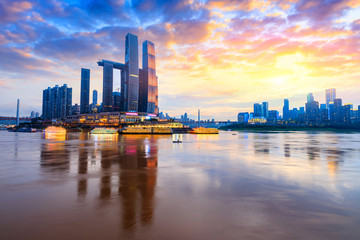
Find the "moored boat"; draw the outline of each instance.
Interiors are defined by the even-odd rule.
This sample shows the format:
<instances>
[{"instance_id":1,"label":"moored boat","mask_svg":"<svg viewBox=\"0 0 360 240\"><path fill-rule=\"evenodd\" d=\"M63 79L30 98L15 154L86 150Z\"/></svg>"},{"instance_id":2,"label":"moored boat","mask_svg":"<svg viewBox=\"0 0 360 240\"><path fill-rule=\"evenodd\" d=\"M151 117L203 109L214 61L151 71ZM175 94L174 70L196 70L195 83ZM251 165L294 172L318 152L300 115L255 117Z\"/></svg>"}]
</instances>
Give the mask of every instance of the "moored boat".
<instances>
[{"instance_id":1,"label":"moored boat","mask_svg":"<svg viewBox=\"0 0 360 240\"><path fill-rule=\"evenodd\" d=\"M116 134L118 133L116 129L114 128L96 128L92 130L91 129L90 134Z\"/></svg>"},{"instance_id":2,"label":"moored boat","mask_svg":"<svg viewBox=\"0 0 360 240\"><path fill-rule=\"evenodd\" d=\"M191 130L190 133L195 134L219 134L219 130L215 128L206 128L200 127L198 128L194 128L192 132Z\"/></svg>"}]
</instances>

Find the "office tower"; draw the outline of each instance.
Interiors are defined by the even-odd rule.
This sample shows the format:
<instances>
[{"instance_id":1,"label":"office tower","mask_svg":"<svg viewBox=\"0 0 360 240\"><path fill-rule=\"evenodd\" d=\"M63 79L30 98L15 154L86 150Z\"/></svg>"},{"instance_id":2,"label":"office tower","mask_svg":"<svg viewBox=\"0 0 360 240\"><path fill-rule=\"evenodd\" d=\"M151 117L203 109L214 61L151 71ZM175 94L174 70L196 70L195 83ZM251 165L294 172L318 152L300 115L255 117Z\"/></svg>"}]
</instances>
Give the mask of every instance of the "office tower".
<instances>
[{"instance_id":1,"label":"office tower","mask_svg":"<svg viewBox=\"0 0 360 240\"><path fill-rule=\"evenodd\" d=\"M279 114L277 110L270 110L269 109L268 114L267 122L272 123L276 123L278 118L278 116Z\"/></svg>"},{"instance_id":2,"label":"office tower","mask_svg":"<svg viewBox=\"0 0 360 240\"><path fill-rule=\"evenodd\" d=\"M296 108L291 109L293 110L289 110L289 119L293 120L297 120L299 113L298 109Z\"/></svg>"},{"instance_id":3,"label":"office tower","mask_svg":"<svg viewBox=\"0 0 360 240\"><path fill-rule=\"evenodd\" d=\"M98 104L97 99L98 101L98 94L97 90L93 90L93 100L92 104L95 105L92 107L94 107Z\"/></svg>"},{"instance_id":4,"label":"office tower","mask_svg":"<svg viewBox=\"0 0 360 240\"><path fill-rule=\"evenodd\" d=\"M327 104L320 104L320 109L327 109Z\"/></svg>"},{"instance_id":5,"label":"office tower","mask_svg":"<svg viewBox=\"0 0 360 240\"><path fill-rule=\"evenodd\" d=\"M61 87L60 88L57 84L54 88L50 88L43 90L43 98L42 115L43 119L48 119L63 118L71 114L72 94L72 88L68 88L66 84L65 84Z\"/></svg>"},{"instance_id":6,"label":"office tower","mask_svg":"<svg viewBox=\"0 0 360 240\"><path fill-rule=\"evenodd\" d=\"M329 102L328 110L329 112L329 120L333 122L335 122L335 111L334 102Z\"/></svg>"},{"instance_id":7,"label":"office tower","mask_svg":"<svg viewBox=\"0 0 360 240\"><path fill-rule=\"evenodd\" d=\"M360 119L360 105L358 105L358 112L357 110L358 115L357 118Z\"/></svg>"},{"instance_id":8,"label":"office tower","mask_svg":"<svg viewBox=\"0 0 360 240\"><path fill-rule=\"evenodd\" d=\"M308 123L313 124L317 124L319 121L319 103L316 101L309 101L311 102L307 102L305 106L306 108L306 119Z\"/></svg>"},{"instance_id":9,"label":"office tower","mask_svg":"<svg viewBox=\"0 0 360 240\"><path fill-rule=\"evenodd\" d=\"M321 123L325 123L328 122L329 116L328 117L329 113L328 109L324 108L320 108L319 112L320 116L319 116L320 118L319 119ZM325 105L326 108L326 104L321 104L324 105Z\"/></svg>"},{"instance_id":10,"label":"office tower","mask_svg":"<svg viewBox=\"0 0 360 240\"><path fill-rule=\"evenodd\" d=\"M120 110L120 104L121 96L120 92L113 92L113 111L115 112L119 112Z\"/></svg>"},{"instance_id":11,"label":"office tower","mask_svg":"<svg viewBox=\"0 0 360 240\"><path fill-rule=\"evenodd\" d=\"M143 69L140 69L139 90L139 111L142 112L154 113L157 114L158 112L158 85L156 73L155 54L155 47L153 43L147 40L143 42L143 64L142 62Z\"/></svg>"},{"instance_id":12,"label":"office tower","mask_svg":"<svg viewBox=\"0 0 360 240\"><path fill-rule=\"evenodd\" d=\"M102 111L105 112L112 112L113 110L113 104L112 99L113 99L112 95L113 91L113 64L109 62L105 62L103 68L103 99L102 101L103 107Z\"/></svg>"},{"instance_id":13,"label":"office tower","mask_svg":"<svg viewBox=\"0 0 360 240\"><path fill-rule=\"evenodd\" d=\"M308 103L314 101L314 98L313 93L308 93L307 97L307 101Z\"/></svg>"},{"instance_id":14,"label":"office tower","mask_svg":"<svg viewBox=\"0 0 360 240\"><path fill-rule=\"evenodd\" d=\"M36 112L35 117L38 118L39 118L40 115L39 112Z\"/></svg>"},{"instance_id":15,"label":"office tower","mask_svg":"<svg viewBox=\"0 0 360 240\"><path fill-rule=\"evenodd\" d=\"M51 113L50 103L51 93L51 89L49 86L47 89L43 90L43 95L42 112L42 118L45 119L50 119L52 118Z\"/></svg>"},{"instance_id":16,"label":"office tower","mask_svg":"<svg viewBox=\"0 0 360 240\"><path fill-rule=\"evenodd\" d=\"M80 114L89 113L90 105L89 107L90 89L90 69L81 68L81 83L80 102Z\"/></svg>"},{"instance_id":17,"label":"office tower","mask_svg":"<svg viewBox=\"0 0 360 240\"><path fill-rule=\"evenodd\" d=\"M336 89L326 89L325 91L326 107L329 108L329 104L330 102L334 102L334 100L336 97Z\"/></svg>"},{"instance_id":18,"label":"office tower","mask_svg":"<svg viewBox=\"0 0 360 240\"><path fill-rule=\"evenodd\" d=\"M253 117L255 118L259 118L262 117L262 107L259 103L255 103L254 106L254 113Z\"/></svg>"},{"instance_id":19,"label":"office tower","mask_svg":"<svg viewBox=\"0 0 360 240\"><path fill-rule=\"evenodd\" d=\"M249 119L249 113L247 112L240 112L242 113L238 113L238 122L241 123L247 123Z\"/></svg>"},{"instance_id":20,"label":"office tower","mask_svg":"<svg viewBox=\"0 0 360 240\"><path fill-rule=\"evenodd\" d=\"M305 114L305 108L304 107L300 107L299 110L299 114Z\"/></svg>"},{"instance_id":21,"label":"office tower","mask_svg":"<svg viewBox=\"0 0 360 240\"><path fill-rule=\"evenodd\" d=\"M288 120L289 118L289 101L288 99L284 99L283 114L283 118L284 120Z\"/></svg>"},{"instance_id":22,"label":"office tower","mask_svg":"<svg viewBox=\"0 0 360 240\"><path fill-rule=\"evenodd\" d=\"M268 118L268 102L263 102L262 105L262 116L266 118Z\"/></svg>"},{"instance_id":23,"label":"office tower","mask_svg":"<svg viewBox=\"0 0 360 240\"><path fill-rule=\"evenodd\" d=\"M334 99L334 121L338 123L342 122L343 115L342 114L342 99Z\"/></svg>"},{"instance_id":24,"label":"office tower","mask_svg":"<svg viewBox=\"0 0 360 240\"><path fill-rule=\"evenodd\" d=\"M352 104L344 104L346 105L342 106L342 119L343 123L348 124L352 123L351 122L351 116Z\"/></svg>"},{"instance_id":25,"label":"office tower","mask_svg":"<svg viewBox=\"0 0 360 240\"><path fill-rule=\"evenodd\" d=\"M125 38L125 66L124 99L124 105L125 111L138 111L139 91L139 78L138 55L138 36L128 33ZM105 108L105 104L103 101L104 106Z\"/></svg>"}]
</instances>

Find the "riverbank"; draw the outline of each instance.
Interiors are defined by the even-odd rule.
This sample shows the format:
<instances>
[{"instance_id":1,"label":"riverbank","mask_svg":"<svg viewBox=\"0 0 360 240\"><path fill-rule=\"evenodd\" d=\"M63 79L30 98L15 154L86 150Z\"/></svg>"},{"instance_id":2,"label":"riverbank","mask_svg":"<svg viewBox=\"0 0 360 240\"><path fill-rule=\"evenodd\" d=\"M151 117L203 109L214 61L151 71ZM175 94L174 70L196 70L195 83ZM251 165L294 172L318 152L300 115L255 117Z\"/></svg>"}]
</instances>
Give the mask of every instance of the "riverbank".
<instances>
[{"instance_id":1,"label":"riverbank","mask_svg":"<svg viewBox=\"0 0 360 240\"><path fill-rule=\"evenodd\" d=\"M242 131L265 132L272 132L276 131L283 132L302 131L306 131L337 132L360 132L360 127L358 126L346 126L342 125L322 126L308 126L300 125L296 126L292 125L275 125L255 124L234 124L218 128L221 130L229 131L227 130L238 131Z\"/></svg>"}]
</instances>

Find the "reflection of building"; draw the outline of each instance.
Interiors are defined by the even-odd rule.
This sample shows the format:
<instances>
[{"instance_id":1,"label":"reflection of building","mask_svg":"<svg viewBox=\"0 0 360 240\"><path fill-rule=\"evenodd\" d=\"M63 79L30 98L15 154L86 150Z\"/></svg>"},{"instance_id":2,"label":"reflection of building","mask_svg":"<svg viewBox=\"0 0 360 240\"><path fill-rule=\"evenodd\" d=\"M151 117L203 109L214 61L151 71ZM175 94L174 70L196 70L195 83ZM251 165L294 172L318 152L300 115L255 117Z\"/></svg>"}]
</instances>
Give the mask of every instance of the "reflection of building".
<instances>
[{"instance_id":1,"label":"reflection of building","mask_svg":"<svg viewBox=\"0 0 360 240\"><path fill-rule=\"evenodd\" d=\"M62 134L58 135L48 135L44 138L49 138L53 141L44 143L41 146L41 150L40 157L41 161L40 164L42 169L48 172L68 172L70 168L70 151L63 140L65 135Z\"/></svg>"},{"instance_id":2,"label":"reflection of building","mask_svg":"<svg viewBox=\"0 0 360 240\"><path fill-rule=\"evenodd\" d=\"M147 225L151 223L153 218L154 198L156 182L156 171L154 171L157 167L157 148L156 139L154 136L147 138L136 136L127 136L123 138L127 144L126 145L120 161L120 165L122 172L120 175L119 192L122 197L123 211L123 228L129 230L133 228L137 218L136 214L139 212L142 224ZM136 211L138 193L140 193L141 198L140 211ZM134 174L133 170L141 170L138 174Z\"/></svg>"}]
</instances>

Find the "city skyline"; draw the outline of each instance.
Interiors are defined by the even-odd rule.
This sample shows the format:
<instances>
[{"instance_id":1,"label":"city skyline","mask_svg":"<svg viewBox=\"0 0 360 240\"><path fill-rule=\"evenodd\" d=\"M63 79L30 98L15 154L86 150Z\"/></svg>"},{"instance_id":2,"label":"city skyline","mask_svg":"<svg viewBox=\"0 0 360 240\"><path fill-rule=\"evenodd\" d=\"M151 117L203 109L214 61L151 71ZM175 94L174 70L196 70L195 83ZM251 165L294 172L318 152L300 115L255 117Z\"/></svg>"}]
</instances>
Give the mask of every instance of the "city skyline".
<instances>
[{"instance_id":1,"label":"city skyline","mask_svg":"<svg viewBox=\"0 0 360 240\"><path fill-rule=\"evenodd\" d=\"M0 67L0 115L15 116L15 106L6 107L10 103L15 103L17 98L34 108L22 109L21 115L29 115L31 111L41 112L42 90L50 86L67 84L73 88L73 104L80 104L80 68L91 68L90 91L99 90L98 99L102 99L102 69L96 65L96 59L113 59L124 63L124 34L131 32L143 39L148 39L156 45L157 72L159 79L159 110L176 117L184 113L195 116L200 108L205 119L235 120L237 112L250 110L254 102L269 102L269 109L281 110L284 98L290 99L290 108L302 106L307 93L312 92L319 103L326 103L323 90L335 87L337 96L341 96L343 103L353 103L356 107L360 102L358 95L360 71L358 67L360 61L359 50L360 3L356 1L295 1L291 4L284 1L257 1L253 0L240 3L232 1L156 2L118 4L102 2L70 2L6 1L1 4L0 52L2 56ZM118 79L119 73L114 72L114 79ZM140 50L138 58L143 58Z\"/></svg>"}]
</instances>

